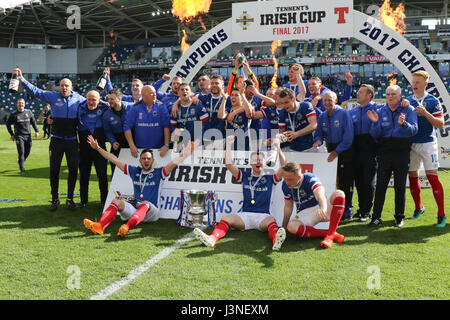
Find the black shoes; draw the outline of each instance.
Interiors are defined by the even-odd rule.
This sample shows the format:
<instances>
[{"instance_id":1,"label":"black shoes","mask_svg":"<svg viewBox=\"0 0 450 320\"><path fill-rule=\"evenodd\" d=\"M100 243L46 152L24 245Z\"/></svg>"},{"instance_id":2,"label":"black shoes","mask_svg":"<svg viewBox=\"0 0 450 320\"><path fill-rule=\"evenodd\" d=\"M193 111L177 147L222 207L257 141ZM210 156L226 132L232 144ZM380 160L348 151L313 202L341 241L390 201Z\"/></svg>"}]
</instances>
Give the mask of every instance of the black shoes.
<instances>
[{"instance_id":1,"label":"black shoes","mask_svg":"<svg viewBox=\"0 0 450 320\"><path fill-rule=\"evenodd\" d=\"M74 211L78 209L78 207L74 202L72 199L66 199L66 205L69 210Z\"/></svg>"},{"instance_id":2,"label":"black shoes","mask_svg":"<svg viewBox=\"0 0 450 320\"><path fill-rule=\"evenodd\" d=\"M370 213L369 212L365 212L367 213L360 214L359 220L360 222L364 222L368 221L370 217Z\"/></svg>"},{"instance_id":3,"label":"black shoes","mask_svg":"<svg viewBox=\"0 0 450 320\"><path fill-rule=\"evenodd\" d=\"M383 223L382 219L380 218L372 218L371 222L367 225L370 227L377 227L382 225Z\"/></svg>"},{"instance_id":4,"label":"black shoes","mask_svg":"<svg viewBox=\"0 0 450 320\"><path fill-rule=\"evenodd\" d=\"M56 211L58 206L60 203L59 199L53 199L49 210L53 212L54 211Z\"/></svg>"},{"instance_id":5,"label":"black shoes","mask_svg":"<svg viewBox=\"0 0 450 320\"><path fill-rule=\"evenodd\" d=\"M401 218L395 218L395 227L400 228L403 226L403 220L405 219Z\"/></svg>"}]
</instances>

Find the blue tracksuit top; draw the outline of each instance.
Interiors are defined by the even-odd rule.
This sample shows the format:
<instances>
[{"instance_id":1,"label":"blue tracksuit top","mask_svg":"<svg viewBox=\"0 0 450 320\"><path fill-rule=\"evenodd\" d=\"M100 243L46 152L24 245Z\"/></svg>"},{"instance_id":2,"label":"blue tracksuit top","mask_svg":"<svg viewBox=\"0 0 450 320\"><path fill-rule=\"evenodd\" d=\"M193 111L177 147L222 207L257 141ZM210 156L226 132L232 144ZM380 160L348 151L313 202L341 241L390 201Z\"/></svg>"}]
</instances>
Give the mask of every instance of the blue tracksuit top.
<instances>
[{"instance_id":1,"label":"blue tracksuit top","mask_svg":"<svg viewBox=\"0 0 450 320\"><path fill-rule=\"evenodd\" d=\"M157 93L157 99L163 103L166 107L169 113L172 111L173 104L179 99L179 96L175 95L172 91L168 92L163 92L159 91L160 88L165 81L164 79L161 79L156 81L153 85Z\"/></svg>"},{"instance_id":2,"label":"blue tracksuit top","mask_svg":"<svg viewBox=\"0 0 450 320\"><path fill-rule=\"evenodd\" d=\"M113 108L108 108L104 113L102 119L105 135L108 141L112 144L117 142L114 134L123 133L123 129L126 117L128 110L133 107L133 103L122 102L122 107L121 111L117 112L112 109Z\"/></svg>"},{"instance_id":3,"label":"blue tracksuit top","mask_svg":"<svg viewBox=\"0 0 450 320\"><path fill-rule=\"evenodd\" d=\"M351 147L353 142L354 134L353 124L349 112L341 107L336 105L330 117L327 111L320 114L317 122L318 124L314 139L314 141L320 140L323 144L326 138L327 143L338 144L335 150L339 154Z\"/></svg>"},{"instance_id":4,"label":"blue tracksuit top","mask_svg":"<svg viewBox=\"0 0 450 320\"><path fill-rule=\"evenodd\" d=\"M69 97L66 98L61 95L59 91L46 91L38 88L25 80L22 85L26 91L33 96L51 105L51 116L54 121L52 125L52 137L67 140L74 140L78 137L76 133L78 121L78 109L80 104L84 102L86 98L77 93L72 91Z\"/></svg>"},{"instance_id":5,"label":"blue tracksuit top","mask_svg":"<svg viewBox=\"0 0 450 320\"><path fill-rule=\"evenodd\" d=\"M391 111L387 103L382 104L382 106L376 110L379 120L375 123L372 122L370 128L370 133L372 137L376 139L391 138L411 138L417 134L418 130L418 122L416 113L413 106L401 107L399 102L395 111ZM405 124L403 127L398 124L398 119L401 113L405 114Z\"/></svg>"},{"instance_id":6,"label":"blue tracksuit top","mask_svg":"<svg viewBox=\"0 0 450 320\"><path fill-rule=\"evenodd\" d=\"M354 130L354 135L364 135L369 134L370 127L372 122L367 115L367 110L375 110L382 106L381 104L371 101L366 105L361 107L359 104L355 107L349 111L350 115L352 119Z\"/></svg>"},{"instance_id":7,"label":"blue tracksuit top","mask_svg":"<svg viewBox=\"0 0 450 320\"><path fill-rule=\"evenodd\" d=\"M100 101L96 109L90 111L87 106L87 101L80 104L78 117L79 121L78 126L78 131L88 131L92 134L94 134L95 129L103 127L102 117L105 111L109 108L107 103L103 101Z\"/></svg>"},{"instance_id":8,"label":"blue tracksuit top","mask_svg":"<svg viewBox=\"0 0 450 320\"><path fill-rule=\"evenodd\" d=\"M132 95L128 95L122 94L122 102L132 103L136 103L138 101L135 101ZM108 77L105 87L105 92L107 93L111 90L113 89L112 83L111 82L109 78Z\"/></svg>"}]
</instances>

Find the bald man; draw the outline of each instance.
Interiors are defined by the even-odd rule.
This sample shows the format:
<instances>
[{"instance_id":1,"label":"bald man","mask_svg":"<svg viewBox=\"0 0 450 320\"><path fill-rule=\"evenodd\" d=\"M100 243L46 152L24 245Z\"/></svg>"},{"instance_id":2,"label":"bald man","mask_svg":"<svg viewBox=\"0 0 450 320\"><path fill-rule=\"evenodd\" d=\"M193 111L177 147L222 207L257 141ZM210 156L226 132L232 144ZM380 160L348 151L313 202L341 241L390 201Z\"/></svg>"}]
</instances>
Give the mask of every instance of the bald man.
<instances>
[{"instance_id":1,"label":"bald man","mask_svg":"<svg viewBox=\"0 0 450 320\"><path fill-rule=\"evenodd\" d=\"M89 183L92 164L94 165L98 179L98 184L100 192L100 201L103 209L106 200L108 191L107 170L107 161L97 152L91 148L87 141L88 136L92 135L97 141L102 148L106 148L106 139L103 124L103 115L108 109L108 104L100 99L100 94L95 90L90 90L87 95L87 99L84 103L80 104L78 115L78 130L80 157L79 165L80 177L80 206L85 207L88 203L88 197Z\"/></svg>"},{"instance_id":2,"label":"bald man","mask_svg":"<svg viewBox=\"0 0 450 320\"><path fill-rule=\"evenodd\" d=\"M142 100L131 108L127 114L124 124L124 135L130 147L130 151L133 157L138 158L138 148L159 149L161 158L165 156L169 149L170 135L170 117L167 108L163 105L156 102L157 93L153 86L147 85L142 88Z\"/></svg>"},{"instance_id":3,"label":"bald man","mask_svg":"<svg viewBox=\"0 0 450 320\"><path fill-rule=\"evenodd\" d=\"M59 198L59 175L62 159L65 154L68 170L66 206L71 210L78 209L73 200L73 195L77 177L79 158L77 135L78 111L79 105L87 99L73 91L72 83L69 79L65 78L60 81L59 91L46 91L38 88L30 83L24 78L21 69L17 68L13 70L13 74L17 74L26 92L43 101L50 104L52 112L50 118L52 126L52 133L49 146L50 164L50 182L52 198L51 211L55 211L60 203Z\"/></svg>"},{"instance_id":4,"label":"bald man","mask_svg":"<svg viewBox=\"0 0 450 320\"><path fill-rule=\"evenodd\" d=\"M401 88L397 85L391 85L386 90L386 103L382 104L380 108L367 111L368 118L371 122L369 133L378 142L377 157L378 166L377 171L376 185L372 219L369 226L373 227L377 227L383 224L381 217L388 185L392 174L394 178L395 206L395 227L402 228L404 218L406 181L409 167L412 138L418 133L418 121L416 112L412 106L404 107L401 106L402 93Z\"/></svg>"}]
</instances>

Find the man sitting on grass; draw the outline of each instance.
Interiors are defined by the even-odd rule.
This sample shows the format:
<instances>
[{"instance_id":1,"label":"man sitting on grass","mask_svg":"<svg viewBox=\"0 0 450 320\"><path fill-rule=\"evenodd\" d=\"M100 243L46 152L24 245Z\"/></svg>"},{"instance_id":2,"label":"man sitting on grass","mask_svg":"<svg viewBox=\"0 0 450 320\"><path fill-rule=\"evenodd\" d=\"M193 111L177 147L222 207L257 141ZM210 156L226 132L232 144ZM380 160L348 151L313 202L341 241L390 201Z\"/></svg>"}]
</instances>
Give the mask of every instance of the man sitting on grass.
<instances>
[{"instance_id":1,"label":"man sitting on grass","mask_svg":"<svg viewBox=\"0 0 450 320\"><path fill-rule=\"evenodd\" d=\"M146 149L142 150L139 160L141 166L136 167L126 164L121 161L114 155L101 148L93 137L89 135L88 142L92 148L96 150L106 159L112 163L130 177L133 183L134 195L134 202L132 203L116 198L111 203L103 213L99 222L94 222L88 219L83 220L85 227L90 230L95 234L103 235L105 229L115 218L118 211L123 222L128 220L126 224L122 224L117 235L121 237L126 236L129 230L137 225L141 222L153 222L158 220L160 216L158 201L160 197L160 193L161 181L168 177L174 168L190 156L194 148L200 142L191 143L184 147L181 155L162 168L153 168L154 157L151 149Z\"/></svg>"},{"instance_id":2,"label":"man sitting on grass","mask_svg":"<svg viewBox=\"0 0 450 320\"><path fill-rule=\"evenodd\" d=\"M302 238L314 238L319 237L325 239L319 244L325 248L330 248L335 240L339 243L344 242L344 236L336 232L339 223L344 211L345 203L345 193L340 190L334 191L328 201L325 194L325 190L317 176L311 173L302 173L300 164L293 162L289 162L282 168L282 176L284 179L282 187L285 199L284 212L283 227L287 228L288 232ZM321 221L329 221L329 230L320 230L313 227ZM296 206L294 210L294 203Z\"/></svg>"},{"instance_id":3,"label":"man sitting on grass","mask_svg":"<svg viewBox=\"0 0 450 320\"><path fill-rule=\"evenodd\" d=\"M214 247L217 241L225 236L230 227L241 231L255 229L268 232L269 239L272 240L272 250L279 251L286 237L286 233L284 228L279 228L275 219L270 213L271 198L273 186L280 182L281 178L281 170L271 174L264 173L265 162L264 155L258 152L252 152L250 156L251 173L236 167L232 163L231 149L234 143L235 136L228 136L226 140L226 156L225 154L226 167L236 181L242 182L243 188L243 204L242 211L234 214L227 214L223 216L219 224L216 225L211 235L208 235L198 228L193 229L197 239L207 246ZM281 165L284 165L285 159L280 147L280 142L278 138L274 143L278 148L279 156Z\"/></svg>"}]
</instances>

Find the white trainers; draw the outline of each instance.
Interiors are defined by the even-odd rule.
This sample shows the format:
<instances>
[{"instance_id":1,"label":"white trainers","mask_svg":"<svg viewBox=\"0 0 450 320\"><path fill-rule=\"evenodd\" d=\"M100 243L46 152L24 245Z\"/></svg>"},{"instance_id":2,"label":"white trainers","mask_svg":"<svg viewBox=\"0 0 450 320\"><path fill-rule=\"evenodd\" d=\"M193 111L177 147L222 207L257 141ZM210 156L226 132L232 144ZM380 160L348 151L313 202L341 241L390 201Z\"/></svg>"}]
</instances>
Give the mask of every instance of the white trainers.
<instances>
[{"instance_id":1,"label":"white trainers","mask_svg":"<svg viewBox=\"0 0 450 320\"><path fill-rule=\"evenodd\" d=\"M215 246L215 242L212 240L210 236L205 233L200 229L199 228L195 228L193 231L197 239L201 242L206 246L209 247L213 247Z\"/></svg>"},{"instance_id":2,"label":"white trainers","mask_svg":"<svg viewBox=\"0 0 450 320\"><path fill-rule=\"evenodd\" d=\"M286 232L284 228L282 227L280 227L276 234L275 239L275 241L273 245L272 250L276 251L280 251L282 245L286 238Z\"/></svg>"}]
</instances>

